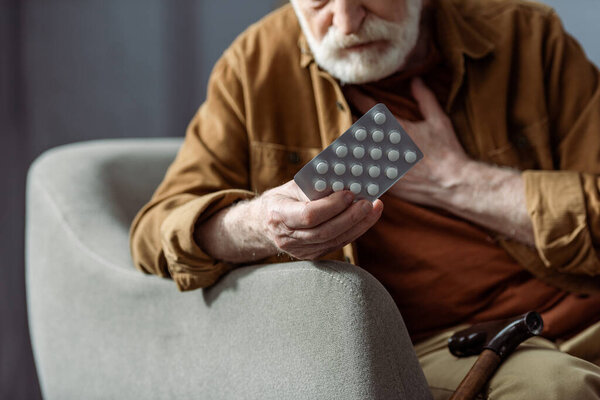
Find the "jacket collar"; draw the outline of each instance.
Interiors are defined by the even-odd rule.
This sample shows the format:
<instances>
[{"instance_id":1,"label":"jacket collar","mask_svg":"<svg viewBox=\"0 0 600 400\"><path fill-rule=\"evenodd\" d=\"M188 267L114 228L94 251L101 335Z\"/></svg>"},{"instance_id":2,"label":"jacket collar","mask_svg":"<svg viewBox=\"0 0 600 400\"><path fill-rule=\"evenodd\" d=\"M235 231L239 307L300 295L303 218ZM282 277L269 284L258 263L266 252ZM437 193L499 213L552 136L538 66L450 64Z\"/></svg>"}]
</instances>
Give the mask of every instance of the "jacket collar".
<instances>
[{"instance_id":1,"label":"jacket collar","mask_svg":"<svg viewBox=\"0 0 600 400\"><path fill-rule=\"evenodd\" d=\"M300 51L300 64L302 68L307 68L310 63L314 61L314 58L307 41L305 36L301 30L298 40L298 44Z\"/></svg>"}]
</instances>

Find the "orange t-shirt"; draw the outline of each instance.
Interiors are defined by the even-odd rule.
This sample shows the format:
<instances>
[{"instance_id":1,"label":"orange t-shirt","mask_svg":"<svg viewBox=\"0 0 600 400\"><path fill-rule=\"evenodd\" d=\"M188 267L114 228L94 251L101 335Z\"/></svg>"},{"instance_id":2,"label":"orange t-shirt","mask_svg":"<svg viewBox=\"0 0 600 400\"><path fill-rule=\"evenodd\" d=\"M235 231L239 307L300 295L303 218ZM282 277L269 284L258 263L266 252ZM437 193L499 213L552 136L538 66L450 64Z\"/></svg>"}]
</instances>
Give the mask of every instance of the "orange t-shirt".
<instances>
[{"instance_id":1,"label":"orange t-shirt","mask_svg":"<svg viewBox=\"0 0 600 400\"><path fill-rule=\"evenodd\" d=\"M397 304L413 340L420 340L443 329L464 323L472 323L511 317L533 310L541 313L545 321L544 336L552 339L570 336L600 319L600 295L582 297L544 284L519 265L479 226L443 210L412 204L385 193L381 198L385 205L381 220L357 241L360 265L376 277L388 290ZM439 53L433 47L428 61L418 69L404 71L378 82L362 85L350 85L343 87L347 99L356 116L368 111L354 108L353 97L357 90L372 97L375 101L385 103L396 116L408 120L423 119L410 91L410 80L419 75L443 105L447 101L452 72L445 66Z\"/></svg>"}]
</instances>

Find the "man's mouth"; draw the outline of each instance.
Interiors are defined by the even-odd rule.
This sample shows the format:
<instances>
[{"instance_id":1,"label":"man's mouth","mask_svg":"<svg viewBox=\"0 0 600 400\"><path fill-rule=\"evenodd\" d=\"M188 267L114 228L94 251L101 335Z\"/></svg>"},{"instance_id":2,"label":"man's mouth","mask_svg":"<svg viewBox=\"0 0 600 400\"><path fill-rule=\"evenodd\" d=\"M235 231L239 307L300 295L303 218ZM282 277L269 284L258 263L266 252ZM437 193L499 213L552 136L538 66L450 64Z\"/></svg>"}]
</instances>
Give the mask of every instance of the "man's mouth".
<instances>
[{"instance_id":1,"label":"man's mouth","mask_svg":"<svg viewBox=\"0 0 600 400\"><path fill-rule=\"evenodd\" d=\"M376 47L376 46L381 47L382 47L388 42L385 40L375 40L373 41L366 42L358 44L357 44L343 48L344 51L360 51Z\"/></svg>"}]
</instances>

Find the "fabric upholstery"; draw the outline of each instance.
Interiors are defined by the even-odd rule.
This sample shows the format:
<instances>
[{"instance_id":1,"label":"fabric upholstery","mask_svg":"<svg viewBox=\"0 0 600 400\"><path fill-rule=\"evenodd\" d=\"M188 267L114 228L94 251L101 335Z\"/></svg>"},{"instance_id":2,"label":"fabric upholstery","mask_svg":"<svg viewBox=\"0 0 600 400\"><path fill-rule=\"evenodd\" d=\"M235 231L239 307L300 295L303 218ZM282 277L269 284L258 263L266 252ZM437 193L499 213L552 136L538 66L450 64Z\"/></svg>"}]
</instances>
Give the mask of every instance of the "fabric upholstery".
<instances>
[{"instance_id":1,"label":"fabric upholstery","mask_svg":"<svg viewBox=\"0 0 600 400\"><path fill-rule=\"evenodd\" d=\"M28 179L27 208L27 294L32 342L41 385L45 399L356 399L428 399L430 395L398 311L389 294L371 275L353 265L336 262L301 262L234 269L211 289L180 293L172 281L142 274L133 268L128 249L128 227L137 209L149 198L174 156L181 141L170 139L110 140L69 145L46 152L31 167Z\"/></svg>"}]
</instances>

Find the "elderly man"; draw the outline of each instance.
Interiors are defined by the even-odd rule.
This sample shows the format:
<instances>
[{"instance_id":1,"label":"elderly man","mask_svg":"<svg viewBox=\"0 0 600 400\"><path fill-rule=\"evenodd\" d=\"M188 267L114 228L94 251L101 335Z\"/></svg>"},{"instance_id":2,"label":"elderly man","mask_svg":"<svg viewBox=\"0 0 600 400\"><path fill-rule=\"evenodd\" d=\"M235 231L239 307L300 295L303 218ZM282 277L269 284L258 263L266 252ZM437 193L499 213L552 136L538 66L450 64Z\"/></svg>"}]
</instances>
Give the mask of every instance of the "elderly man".
<instances>
[{"instance_id":1,"label":"elderly man","mask_svg":"<svg viewBox=\"0 0 600 400\"><path fill-rule=\"evenodd\" d=\"M173 279L181 291L207 287L232 268L242 264L325 258L355 262L379 279L390 292L404 318L434 398L448 398L474 360L453 358L445 347L446 340L457 326L513 316L538 309L547 323L542 337L521 347L498 372L486 389L489 398L600 399L600 277L600 263L595 249L600 243L600 75L549 8L538 4L513 0L293 0L291 5L272 13L239 37L217 63L211 77L207 99L191 123L182 148L150 203L139 213L132 227L132 252L138 269ZM377 102L385 102L427 157L376 202L355 201L351 191L341 191L310 203L291 179L295 173Z\"/></svg>"}]
</instances>

